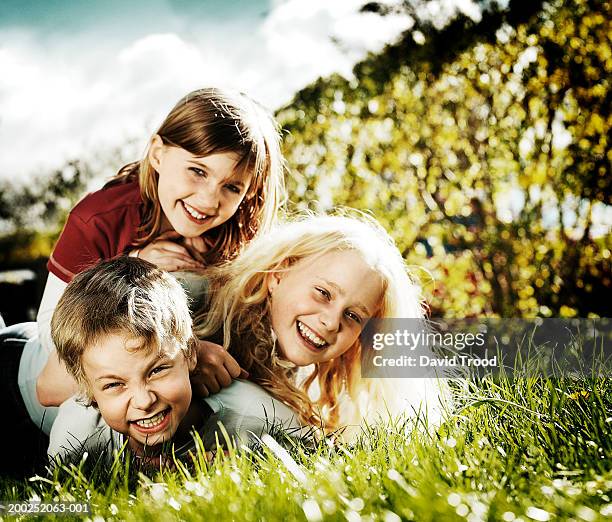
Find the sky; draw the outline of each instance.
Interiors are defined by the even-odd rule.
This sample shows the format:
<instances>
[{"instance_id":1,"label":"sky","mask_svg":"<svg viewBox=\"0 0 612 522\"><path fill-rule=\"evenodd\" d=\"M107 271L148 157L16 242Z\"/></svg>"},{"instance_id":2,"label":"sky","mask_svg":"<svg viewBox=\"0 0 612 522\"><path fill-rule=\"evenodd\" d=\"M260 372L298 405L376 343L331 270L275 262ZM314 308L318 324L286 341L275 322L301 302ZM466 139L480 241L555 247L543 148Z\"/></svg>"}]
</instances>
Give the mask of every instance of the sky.
<instances>
[{"instance_id":1,"label":"sky","mask_svg":"<svg viewBox=\"0 0 612 522\"><path fill-rule=\"evenodd\" d=\"M47 0L41 1L1 0L0 5L0 179L24 183L64 165L69 159L107 156L127 142L134 144L132 161L142 156L147 140L177 100L195 88L216 85L240 89L274 110L289 102L294 93L320 77L337 72L350 78L352 67L370 51L377 51L415 23L408 15L378 16L372 13L358 13L365 0L199 0L155 0L115 1ZM470 0L455 0L469 9Z\"/></svg>"}]
</instances>

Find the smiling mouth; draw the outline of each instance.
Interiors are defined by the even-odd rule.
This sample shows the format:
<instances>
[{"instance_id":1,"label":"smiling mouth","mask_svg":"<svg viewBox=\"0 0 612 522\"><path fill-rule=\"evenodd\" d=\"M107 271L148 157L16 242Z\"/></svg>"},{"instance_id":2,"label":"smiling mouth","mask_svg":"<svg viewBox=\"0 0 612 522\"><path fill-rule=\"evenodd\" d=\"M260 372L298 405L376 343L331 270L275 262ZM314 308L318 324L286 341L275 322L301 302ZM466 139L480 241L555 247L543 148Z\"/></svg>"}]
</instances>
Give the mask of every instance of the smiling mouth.
<instances>
[{"instance_id":1,"label":"smiling mouth","mask_svg":"<svg viewBox=\"0 0 612 522\"><path fill-rule=\"evenodd\" d=\"M303 339L305 343L317 350L321 350L327 347L329 344L315 332L303 323L297 319L296 326L299 336Z\"/></svg>"},{"instance_id":2,"label":"smiling mouth","mask_svg":"<svg viewBox=\"0 0 612 522\"><path fill-rule=\"evenodd\" d=\"M181 200L181 204L184 211L187 217L192 221L198 224L202 224L212 217L201 213L193 207L189 205L184 201Z\"/></svg>"},{"instance_id":3,"label":"smiling mouth","mask_svg":"<svg viewBox=\"0 0 612 522\"><path fill-rule=\"evenodd\" d=\"M150 417L141 419L134 421L129 421L135 426L138 431L145 433L153 433L164 429L168 424L170 420L170 415L169 415L171 408L168 408Z\"/></svg>"}]
</instances>

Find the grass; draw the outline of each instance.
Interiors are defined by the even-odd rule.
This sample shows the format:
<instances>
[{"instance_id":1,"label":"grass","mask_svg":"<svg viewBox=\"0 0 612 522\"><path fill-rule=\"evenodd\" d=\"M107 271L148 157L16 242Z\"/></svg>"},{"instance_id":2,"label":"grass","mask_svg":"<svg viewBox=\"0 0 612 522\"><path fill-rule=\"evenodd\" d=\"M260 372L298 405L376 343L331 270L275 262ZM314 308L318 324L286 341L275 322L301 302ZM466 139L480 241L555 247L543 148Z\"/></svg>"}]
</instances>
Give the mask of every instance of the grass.
<instances>
[{"instance_id":1,"label":"grass","mask_svg":"<svg viewBox=\"0 0 612 522\"><path fill-rule=\"evenodd\" d=\"M35 477L19 482L4 481L0 486L2 499L88 500L92 508L91 520L280 520L383 520L387 522L402 520L492 520L513 521L578 520L593 521L612 517L612 391L606 378L577 379L503 378L452 382L453 408L449 418L434 433L426 434L419 419L398 420L366 427L358 441L351 445L322 441L313 446L293 445L287 454L266 440L257 451L219 453L211 463L201 456L192 467L144 475L129 464L118 463L112 468L94 464L93 458L57 470L53 476Z\"/></svg>"}]
</instances>

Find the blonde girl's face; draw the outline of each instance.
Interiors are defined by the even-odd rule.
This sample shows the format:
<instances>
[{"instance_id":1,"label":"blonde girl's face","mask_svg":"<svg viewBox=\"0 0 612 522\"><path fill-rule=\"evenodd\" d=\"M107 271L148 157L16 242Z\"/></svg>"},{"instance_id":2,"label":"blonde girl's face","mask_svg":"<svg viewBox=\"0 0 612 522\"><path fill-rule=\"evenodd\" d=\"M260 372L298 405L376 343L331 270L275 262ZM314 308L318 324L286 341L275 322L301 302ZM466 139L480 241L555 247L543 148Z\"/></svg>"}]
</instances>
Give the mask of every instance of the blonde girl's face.
<instances>
[{"instance_id":1,"label":"blonde girl's face","mask_svg":"<svg viewBox=\"0 0 612 522\"><path fill-rule=\"evenodd\" d=\"M187 238L200 236L206 232L224 223L233 216L242 202L251 182L252 173L236 172L238 158L236 154L231 152L216 153L203 157L198 157L179 147L165 145L157 135L152 141L149 151L149 161L158 174L158 196L164 216L162 232L172 229Z\"/></svg>"},{"instance_id":2,"label":"blonde girl's face","mask_svg":"<svg viewBox=\"0 0 612 522\"><path fill-rule=\"evenodd\" d=\"M270 274L267 281L271 302L272 327L277 336L279 349L284 358L299 366L323 362L339 357L349 349L357 339L367 319L374 316L379 308L382 297L382 280L379 274L369 266L356 251L334 251L323 255L307 257L297 262L287 270Z\"/></svg>"}]
</instances>

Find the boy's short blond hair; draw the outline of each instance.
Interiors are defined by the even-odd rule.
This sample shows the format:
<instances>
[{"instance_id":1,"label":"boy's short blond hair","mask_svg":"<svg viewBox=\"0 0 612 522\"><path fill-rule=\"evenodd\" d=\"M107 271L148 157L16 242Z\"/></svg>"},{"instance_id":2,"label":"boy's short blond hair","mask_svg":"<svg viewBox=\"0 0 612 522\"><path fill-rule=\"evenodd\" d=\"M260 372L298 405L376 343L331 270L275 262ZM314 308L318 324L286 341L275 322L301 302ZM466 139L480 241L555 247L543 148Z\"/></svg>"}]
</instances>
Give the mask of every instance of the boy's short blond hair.
<instances>
[{"instance_id":1,"label":"boy's short blond hair","mask_svg":"<svg viewBox=\"0 0 612 522\"><path fill-rule=\"evenodd\" d=\"M194 346L191 320L187 297L180 283L172 276L146 261L130 257L121 257L102 262L80 273L69 283L54 312L51 323L51 335L59 356L87 398L91 399L91 390L83 370L82 358L86 349L96 344L102 336L119 333L129 338L142 340L142 349L157 350L160 355L177 356L181 351L190 361L194 356Z\"/></svg>"}]
</instances>

